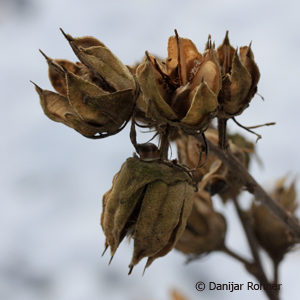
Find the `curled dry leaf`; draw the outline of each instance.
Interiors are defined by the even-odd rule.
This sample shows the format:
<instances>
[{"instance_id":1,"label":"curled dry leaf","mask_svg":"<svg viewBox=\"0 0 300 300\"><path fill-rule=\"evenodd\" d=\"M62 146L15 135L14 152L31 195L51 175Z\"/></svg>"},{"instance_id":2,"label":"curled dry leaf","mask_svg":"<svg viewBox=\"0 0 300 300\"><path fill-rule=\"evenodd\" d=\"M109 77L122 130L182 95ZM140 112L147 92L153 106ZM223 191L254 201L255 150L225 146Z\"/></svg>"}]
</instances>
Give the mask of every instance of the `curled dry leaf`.
<instances>
[{"instance_id":1,"label":"curled dry leaf","mask_svg":"<svg viewBox=\"0 0 300 300\"><path fill-rule=\"evenodd\" d=\"M253 224L256 236L260 244L267 252L274 261L274 262L279 263L295 243L294 239L290 231L266 208L264 206L253 203L251 210L251 214L253 219ZM285 209L292 214L294 213L298 206L298 203L296 199L297 196L295 188L295 182L293 182L288 186L285 185L286 179L285 177L279 180L278 180L272 193L271 192L271 197L281 205Z\"/></svg>"},{"instance_id":2,"label":"curled dry leaf","mask_svg":"<svg viewBox=\"0 0 300 300\"><path fill-rule=\"evenodd\" d=\"M41 89L36 84L36 89L40 97L41 105L46 115L52 120L63 123L79 132L83 135L90 138L104 137L119 132L127 122L131 116L135 101L137 90L135 81L133 76L128 69L103 43L92 37L85 37L75 38L63 32L80 61L76 63L61 59L54 60L42 53L45 57L49 66L49 75L50 81L57 93Z\"/></svg>"},{"instance_id":3,"label":"curled dry leaf","mask_svg":"<svg viewBox=\"0 0 300 300\"><path fill-rule=\"evenodd\" d=\"M185 228L186 222L191 210L193 189L188 175L180 169L165 164L158 161L145 162L135 157L126 160L119 172L115 175L112 187L103 197L103 210L101 218L101 224L106 237L106 246L110 247L112 257L125 236L128 235L134 239L134 250L132 259L130 265L130 272L135 265L144 257L148 257L146 268L157 258L165 255L172 249Z\"/></svg>"}]
</instances>

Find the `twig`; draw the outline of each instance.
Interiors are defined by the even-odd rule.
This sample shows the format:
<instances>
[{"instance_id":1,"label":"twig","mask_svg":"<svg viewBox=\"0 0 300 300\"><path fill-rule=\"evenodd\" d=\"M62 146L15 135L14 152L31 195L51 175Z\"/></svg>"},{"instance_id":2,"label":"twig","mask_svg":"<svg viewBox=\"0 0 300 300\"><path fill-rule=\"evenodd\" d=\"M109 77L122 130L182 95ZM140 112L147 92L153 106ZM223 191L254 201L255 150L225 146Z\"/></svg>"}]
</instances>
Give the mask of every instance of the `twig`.
<instances>
[{"instance_id":1,"label":"twig","mask_svg":"<svg viewBox=\"0 0 300 300\"><path fill-rule=\"evenodd\" d=\"M278 284L279 280L279 268L280 262L278 261L273 261L273 265L274 271L273 269L274 275L274 281L273 279L274 284Z\"/></svg>"},{"instance_id":2,"label":"twig","mask_svg":"<svg viewBox=\"0 0 300 300\"><path fill-rule=\"evenodd\" d=\"M252 130L251 131L251 127L247 127L238 122L233 116L232 120L240 127L253 134L257 136L256 142L259 142L257 141L263 137L261 135L257 133Z\"/></svg>"},{"instance_id":3,"label":"twig","mask_svg":"<svg viewBox=\"0 0 300 300\"><path fill-rule=\"evenodd\" d=\"M168 160L168 156L169 142L169 126L167 123L166 126L162 132L160 134L160 147L161 159L164 160Z\"/></svg>"},{"instance_id":4,"label":"twig","mask_svg":"<svg viewBox=\"0 0 300 300\"><path fill-rule=\"evenodd\" d=\"M219 143L219 147L222 149L226 149L228 145L227 142L227 134L226 130L227 124L227 119L223 118L218 118L218 129Z\"/></svg>"},{"instance_id":5,"label":"twig","mask_svg":"<svg viewBox=\"0 0 300 300\"><path fill-rule=\"evenodd\" d=\"M252 228L251 222L247 213L243 211L240 207L237 199L233 198L233 202L242 225L246 235L250 248L254 261L253 265L248 267L247 270L256 277L259 282L264 286L269 286L270 284L267 278L262 265L258 250L259 246L253 231L253 226ZM267 294L270 299L279 299L277 292L273 290L265 289L265 293Z\"/></svg>"},{"instance_id":6,"label":"twig","mask_svg":"<svg viewBox=\"0 0 300 300\"><path fill-rule=\"evenodd\" d=\"M235 252L231 250L226 246L224 245L225 246L220 249L220 251L222 251L224 253L237 260L246 266L247 269L252 263Z\"/></svg>"},{"instance_id":7,"label":"twig","mask_svg":"<svg viewBox=\"0 0 300 300\"><path fill-rule=\"evenodd\" d=\"M280 204L272 199L265 191L255 180L249 173L247 169L233 156L229 149L225 152L208 140L207 141L209 150L213 153L225 164L234 172L238 174L245 186L248 191L255 196L255 198L259 201L275 215L291 232L294 236L296 241L299 242L300 240L300 228L299 221L291 213L284 210ZM200 142L201 142L201 137L195 136Z\"/></svg>"},{"instance_id":8,"label":"twig","mask_svg":"<svg viewBox=\"0 0 300 300\"><path fill-rule=\"evenodd\" d=\"M238 215L241 222L247 238L250 248L254 261L254 268L252 269L248 269L257 279L262 285L266 286L270 284L265 274L261 261L258 250L259 248L256 238L254 234L252 225L248 215L241 209L237 200L237 199L234 198L232 199ZM272 290L265 290L266 294L268 295L270 299L278 299L278 294L276 293Z\"/></svg>"}]
</instances>

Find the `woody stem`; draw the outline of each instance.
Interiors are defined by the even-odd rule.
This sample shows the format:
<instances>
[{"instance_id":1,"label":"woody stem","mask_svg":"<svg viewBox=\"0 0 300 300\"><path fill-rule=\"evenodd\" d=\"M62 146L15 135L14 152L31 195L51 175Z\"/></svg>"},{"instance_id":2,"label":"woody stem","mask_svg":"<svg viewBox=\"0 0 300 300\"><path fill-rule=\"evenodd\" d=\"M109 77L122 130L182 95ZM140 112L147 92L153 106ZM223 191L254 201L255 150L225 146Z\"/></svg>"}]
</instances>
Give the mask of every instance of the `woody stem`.
<instances>
[{"instance_id":1,"label":"woody stem","mask_svg":"<svg viewBox=\"0 0 300 300\"><path fill-rule=\"evenodd\" d=\"M227 147L227 137L226 133L227 119L225 118L218 118L218 129L219 147L223 150L225 150Z\"/></svg>"},{"instance_id":2,"label":"woody stem","mask_svg":"<svg viewBox=\"0 0 300 300\"><path fill-rule=\"evenodd\" d=\"M273 262L274 272L274 284L278 284L279 276L279 266L280 262L279 261L275 261Z\"/></svg>"},{"instance_id":3,"label":"woody stem","mask_svg":"<svg viewBox=\"0 0 300 300\"><path fill-rule=\"evenodd\" d=\"M164 129L160 135L160 156L162 160L168 160L168 156L169 142L169 125L167 124Z\"/></svg>"},{"instance_id":4,"label":"woody stem","mask_svg":"<svg viewBox=\"0 0 300 300\"><path fill-rule=\"evenodd\" d=\"M251 265L251 262L246 259L230 249L226 246L225 245L219 250L231 257L240 262L246 266Z\"/></svg>"},{"instance_id":5,"label":"woody stem","mask_svg":"<svg viewBox=\"0 0 300 300\"><path fill-rule=\"evenodd\" d=\"M252 266L246 266L247 270L264 286L269 286L270 284L266 276L265 272L263 268L259 254L259 247L253 229L249 216L246 212L241 209L237 199L233 198L233 202L240 220L246 235L248 242L253 258L254 262ZM269 299L279 300L278 295L274 290L264 289L265 293L268 295Z\"/></svg>"}]
</instances>

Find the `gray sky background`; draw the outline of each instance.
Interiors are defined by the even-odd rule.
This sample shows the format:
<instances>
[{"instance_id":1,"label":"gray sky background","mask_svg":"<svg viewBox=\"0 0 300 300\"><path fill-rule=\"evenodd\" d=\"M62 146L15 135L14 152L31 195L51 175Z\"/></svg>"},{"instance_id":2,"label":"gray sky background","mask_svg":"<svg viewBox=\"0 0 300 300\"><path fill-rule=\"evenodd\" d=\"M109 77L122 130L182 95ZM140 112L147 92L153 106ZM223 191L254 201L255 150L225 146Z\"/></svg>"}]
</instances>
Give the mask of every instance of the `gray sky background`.
<instances>
[{"instance_id":1,"label":"gray sky background","mask_svg":"<svg viewBox=\"0 0 300 300\"><path fill-rule=\"evenodd\" d=\"M257 146L257 150L264 163L264 169L253 163L252 172L257 180L267 187L271 186L275 179L290 173L291 177L299 175L300 169L299 157L300 145L298 136L299 124L300 32L299 1L261 1L215 0L211 1L189 0L185 2L148 0L106 1L94 0L76 1L0 0L0 61L1 113L0 124L2 133L0 143L1 184L0 197L0 298L7 300L38 300L42 299L71 300L95 299L126 300L168 300L168 290L175 286L191 299L266 299L261 292L226 293L210 292L200 294L193 288L196 281L239 282L255 281L239 264L220 254L214 254L185 266L185 257L175 251L156 261L142 278L143 263L139 264L131 276L127 276L127 267L131 257L132 246L125 243L119 248L111 266L107 266L109 257L100 258L104 242L104 237L99 224L102 194L110 188L112 178L126 158L134 152L128 138L128 127L117 136L98 141L88 140L64 125L50 121L44 116L37 95L28 80L32 80L44 88L51 89L47 74L47 65L38 51L39 47L51 57L75 60L75 55L59 31L59 26L74 36L93 35L103 42L126 64L133 64L142 58L145 51L165 57L167 53L167 40L176 28L181 36L192 39L201 52L204 47L209 33L217 45L221 43L226 30L230 30L230 39L233 47L247 45L252 39L253 51L261 72L259 91L265 98L264 103L257 95L252 101L251 105L238 120L245 125L254 125L276 120L278 125L257 130L264 136ZM282 299L296 299L298 294L300 259L299 251L288 254L281 268ZM222 206L219 200L215 199L216 207L229 216L228 245L247 256L249 252L231 205ZM229 127L234 131L241 131L233 124ZM253 142L256 137L246 134ZM270 267L270 262L265 258L266 265ZM245 193L245 201L250 197Z\"/></svg>"}]
</instances>

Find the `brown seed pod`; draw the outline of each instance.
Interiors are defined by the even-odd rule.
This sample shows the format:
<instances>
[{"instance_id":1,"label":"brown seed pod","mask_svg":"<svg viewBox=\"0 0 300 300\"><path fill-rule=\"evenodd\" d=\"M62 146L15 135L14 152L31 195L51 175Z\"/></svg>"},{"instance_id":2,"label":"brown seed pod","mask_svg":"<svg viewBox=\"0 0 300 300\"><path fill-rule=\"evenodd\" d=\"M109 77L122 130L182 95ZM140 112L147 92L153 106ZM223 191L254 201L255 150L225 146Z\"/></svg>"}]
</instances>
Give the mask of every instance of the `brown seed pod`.
<instances>
[{"instance_id":1,"label":"brown seed pod","mask_svg":"<svg viewBox=\"0 0 300 300\"><path fill-rule=\"evenodd\" d=\"M146 111L147 116L159 123L167 123L175 127L178 127L187 132L191 132L204 131L213 117L217 114L218 105L217 96L221 87L221 75L219 65L216 58L215 50L211 48L201 55L191 40L179 37L176 31L176 35L169 38L168 49L168 57L165 64L160 63L157 59L147 53L144 62L137 68L136 72L137 78L142 90L145 103Z\"/></svg>"},{"instance_id":2,"label":"brown seed pod","mask_svg":"<svg viewBox=\"0 0 300 300\"><path fill-rule=\"evenodd\" d=\"M197 139L191 136L181 135L176 141L178 152L179 162L195 170L193 172L195 180L199 182L199 189L202 188L207 191L212 195L219 194L223 201L225 201L229 198L236 197L240 192L243 186L243 183L238 175L234 172L233 172L214 155L212 153L208 153L207 159L203 154L200 161L201 144ZM238 138L238 136L234 134L233 141L229 140L230 149L236 158L243 164L247 166L249 162L249 153L253 152L253 144L249 143L243 138ZM218 145L218 132L214 129L208 129L205 134L207 139L213 143ZM239 145L234 144L235 140Z\"/></svg>"},{"instance_id":3,"label":"brown seed pod","mask_svg":"<svg viewBox=\"0 0 300 300\"><path fill-rule=\"evenodd\" d=\"M251 45L240 47L240 51L234 49L230 44L227 31L223 43L217 49L218 58L222 71L222 88L219 94L218 100L220 105L218 116L221 118L230 118L240 114L248 107L250 102L257 90L257 84L260 77L260 73L258 67L255 62L253 53L251 49Z\"/></svg>"},{"instance_id":4,"label":"brown seed pod","mask_svg":"<svg viewBox=\"0 0 300 300\"><path fill-rule=\"evenodd\" d=\"M132 259L130 265L130 273L134 266L144 257L148 257L146 268L157 258L166 254L172 249L185 228L186 222L191 210L193 189L189 176L183 171L177 167L172 167L159 161L145 162L136 157L126 159L119 172L115 175L112 187L103 197L103 210L101 218L101 225L106 237L106 246L110 247L112 257L119 245L126 235L130 235L134 240L134 250Z\"/></svg>"},{"instance_id":5,"label":"brown seed pod","mask_svg":"<svg viewBox=\"0 0 300 300\"><path fill-rule=\"evenodd\" d=\"M137 90L134 77L128 69L103 43L92 37L87 37L75 38L63 32L75 53L81 62L73 63L69 61L60 59L53 60L44 54L49 66L49 78L54 88L58 93L53 92L42 89L36 85L36 89L40 97L41 105L46 115L52 120L63 123L79 132L83 135L90 138L102 138L117 133L123 128L130 118L132 113L137 94Z\"/></svg>"},{"instance_id":6,"label":"brown seed pod","mask_svg":"<svg viewBox=\"0 0 300 300\"><path fill-rule=\"evenodd\" d=\"M252 207L250 212L252 216L254 229L256 236L260 244L267 252L274 261L275 263L279 263L295 243L294 239L290 231L266 208L262 205L253 203ZM271 197L290 213L293 214L299 205L296 199L297 196L295 188L295 182L292 182L287 188L285 185L286 177L278 180L272 193L271 192Z\"/></svg>"},{"instance_id":7,"label":"brown seed pod","mask_svg":"<svg viewBox=\"0 0 300 300\"><path fill-rule=\"evenodd\" d=\"M185 230L175 246L176 249L186 254L194 256L205 254L215 250L219 250L223 246L227 227L225 219L220 213L215 212L212 203L209 193L203 190L200 190L194 194L193 198L194 202L191 214L189 216Z\"/></svg>"}]
</instances>

